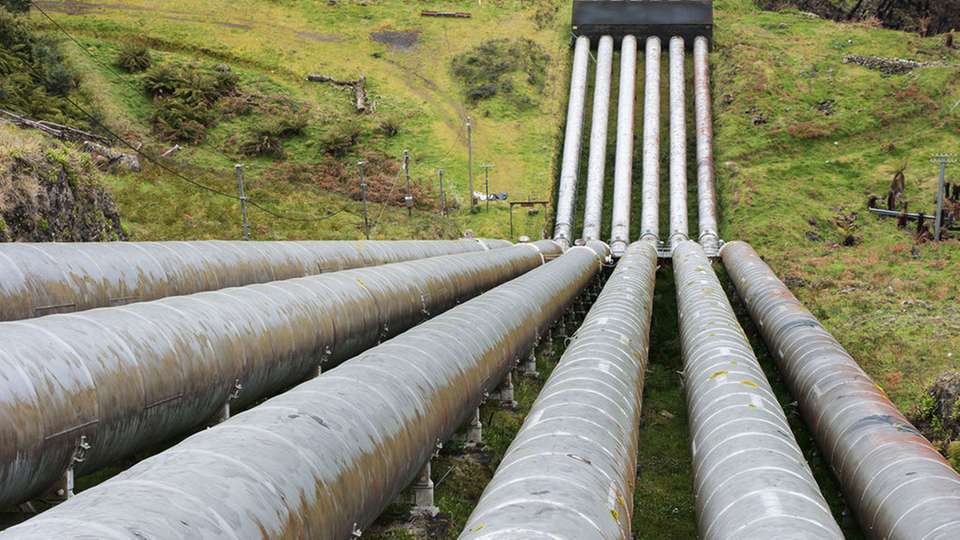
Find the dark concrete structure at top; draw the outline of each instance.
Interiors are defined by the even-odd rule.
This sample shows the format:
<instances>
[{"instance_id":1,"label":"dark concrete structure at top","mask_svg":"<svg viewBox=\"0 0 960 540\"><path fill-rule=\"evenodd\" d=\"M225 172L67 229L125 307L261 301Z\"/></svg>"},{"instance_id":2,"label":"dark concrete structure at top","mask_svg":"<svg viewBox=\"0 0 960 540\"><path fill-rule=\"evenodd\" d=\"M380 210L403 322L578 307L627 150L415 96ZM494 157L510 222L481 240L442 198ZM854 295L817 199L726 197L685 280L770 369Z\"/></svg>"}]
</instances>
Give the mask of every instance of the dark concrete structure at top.
<instances>
[{"instance_id":1,"label":"dark concrete structure at top","mask_svg":"<svg viewBox=\"0 0 960 540\"><path fill-rule=\"evenodd\" d=\"M655 36L667 41L672 37L677 36L683 37L688 48L692 48L696 36L704 36L712 43L713 14L711 0L574 0L572 30L576 36L588 36L592 40L608 34L618 41L625 35L633 35L639 38Z\"/></svg>"}]
</instances>

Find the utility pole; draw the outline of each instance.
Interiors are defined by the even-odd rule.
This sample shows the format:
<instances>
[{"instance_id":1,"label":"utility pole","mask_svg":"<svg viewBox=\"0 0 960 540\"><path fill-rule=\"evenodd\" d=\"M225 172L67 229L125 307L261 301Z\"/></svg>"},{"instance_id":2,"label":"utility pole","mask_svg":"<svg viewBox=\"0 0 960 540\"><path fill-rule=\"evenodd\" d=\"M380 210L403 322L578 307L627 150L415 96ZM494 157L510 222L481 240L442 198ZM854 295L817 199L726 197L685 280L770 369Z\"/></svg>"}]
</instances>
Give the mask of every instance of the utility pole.
<instances>
[{"instance_id":1,"label":"utility pole","mask_svg":"<svg viewBox=\"0 0 960 540\"><path fill-rule=\"evenodd\" d=\"M490 194L489 185L489 170L495 167L491 164L484 164L480 166L484 171L485 190L486 210L489 211Z\"/></svg>"},{"instance_id":2,"label":"utility pole","mask_svg":"<svg viewBox=\"0 0 960 540\"><path fill-rule=\"evenodd\" d=\"M357 162L358 170L359 174L361 194L363 206L363 215L365 239L370 240L368 215L367 194L367 186L364 175L364 168L365 162L361 160Z\"/></svg>"},{"instance_id":3,"label":"utility pole","mask_svg":"<svg viewBox=\"0 0 960 540\"><path fill-rule=\"evenodd\" d=\"M472 123L469 115L466 120L467 141L468 149L468 181L470 200L470 207L471 213L475 211L476 207L476 199L474 196L474 181L472 165L473 152L472 149Z\"/></svg>"},{"instance_id":4,"label":"utility pole","mask_svg":"<svg viewBox=\"0 0 960 540\"><path fill-rule=\"evenodd\" d=\"M405 177L406 189L407 193L404 199L408 212L408 218L412 216L412 211L414 204L414 200L411 185L411 181L409 171L409 152L406 150L403 151L403 170Z\"/></svg>"},{"instance_id":5,"label":"utility pole","mask_svg":"<svg viewBox=\"0 0 960 540\"><path fill-rule=\"evenodd\" d=\"M242 226L242 236L243 240L250 240L249 226L247 217L246 204L247 199L245 195L244 182L244 173L243 166L239 163L235 165L235 169L237 181L238 196L240 203Z\"/></svg>"},{"instance_id":6,"label":"utility pole","mask_svg":"<svg viewBox=\"0 0 960 540\"><path fill-rule=\"evenodd\" d=\"M944 198L946 167L948 163L953 163L957 161L946 154L943 154L932 157L931 162L940 164L939 175L936 208L934 236L934 241L940 241L942 234L942 225Z\"/></svg>"},{"instance_id":7,"label":"utility pole","mask_svg":"<svg viewBox=\"0 0 960 540\"><path fill-rule=\"evenodd\" d=\"M446 217L446 203L444 187L444 169L439 168L437 169L439 180L440 193L441 203L441 214Z\"/></svg>"}]
</instances>

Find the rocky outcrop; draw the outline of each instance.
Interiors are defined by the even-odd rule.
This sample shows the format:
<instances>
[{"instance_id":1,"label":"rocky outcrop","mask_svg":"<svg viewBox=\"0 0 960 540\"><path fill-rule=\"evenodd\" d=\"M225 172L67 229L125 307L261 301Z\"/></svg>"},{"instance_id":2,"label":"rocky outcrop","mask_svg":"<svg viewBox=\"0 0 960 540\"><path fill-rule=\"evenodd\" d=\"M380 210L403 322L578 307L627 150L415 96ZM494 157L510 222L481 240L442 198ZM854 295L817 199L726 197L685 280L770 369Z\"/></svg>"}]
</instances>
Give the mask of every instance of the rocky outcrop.
<instances>
[{"instance_id":1,"label":"rocky outcrop","mask_svg":"<svg viewBox=\"0 0 960 540\"><path fill-rule=\"evenodd\" d=\"M840 21L864 21L876 18L885 27L918 33L927 36L953 31L960 30L960 0L757 0L758 5L764 9L778 10L789 7L794 7L803 11L814 13L822 17Z\"/></svg>"},{"instance_id":2,"label":"rocky outcrop","mask_svg":"<svg viewBox=\"0 0 960 540\"><path fill-rule=\"evenodd\" d=\"M99 181L100 173L88 154L76 151L62 143L9 126L0 125L0 241L100 241L125 239L116 205Z\"/></svg>"}]
</instances>

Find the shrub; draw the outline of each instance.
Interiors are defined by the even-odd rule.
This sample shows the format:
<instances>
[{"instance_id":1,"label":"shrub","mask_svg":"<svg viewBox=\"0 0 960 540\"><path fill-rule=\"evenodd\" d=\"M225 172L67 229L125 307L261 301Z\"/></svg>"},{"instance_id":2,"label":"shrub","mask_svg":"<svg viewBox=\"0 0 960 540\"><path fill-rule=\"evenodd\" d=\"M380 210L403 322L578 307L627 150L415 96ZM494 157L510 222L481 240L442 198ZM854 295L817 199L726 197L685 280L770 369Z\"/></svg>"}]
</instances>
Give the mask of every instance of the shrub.
<instances>
[{"instance_id":1,"label":"shrub","mask_svg":"<svg viewBox=\"0 0 960 540\"><path fill-rule=\"evenodd\" d=\"M239 78L234 74L207 68L194 64L166 63L151 67L143 77L144 90L153 98L157 109L152 116L151 120L155 128L164 139L195 143L202 141L206 135L206 129L212 126L219 118L218 103L223 98L237 93Z\"/></svg>"},{"instance_id":2,"label":"shrub","mask_svg":"<svg viewBox=\"0 0 960 540\"><path fill-rule=\"evenodd\" d=\"M12 13L25 13L29 11L31 4L30 0L0 0L0 6Z\"/></svg>"},{"instance_id":3,"label":"shrub","mask_svg":"<svg viewBox=\"0 0 960 540\"><path fill-rule=\"evenodd\" d=\"M359 140L361 132L359 127L351 123L336 124L332 130L322 136L319 142L321 150L328 155L337 158L341 158L347 155L355 146Z\"/></svg>"},{"instance_id":4,"label":"shrub","mask_svg":"<svg viewBox=\"0 0 960 540\"><path fill-rule=\"evenodd\" d=\"M132 73L144 71L150 67L152 63L152 59L148 48L142 45L134 44L127 44L121 50L117 59L117 65L128 72Z\"/></svg>"},{"instance_id":5,"label":"shrub","mask_svg":"<svg viewBox=\"0 0 960 540\"><path fill-rule=\"evenodd\" d=\"M540 45L530 39L497 39L485 41L473 49L455 56L451 64L453 75L463 84L466 97L473 103L499 96L518 109L525 109L538 102L546 85L549 57Z\"/></svg>"}]
</instances>

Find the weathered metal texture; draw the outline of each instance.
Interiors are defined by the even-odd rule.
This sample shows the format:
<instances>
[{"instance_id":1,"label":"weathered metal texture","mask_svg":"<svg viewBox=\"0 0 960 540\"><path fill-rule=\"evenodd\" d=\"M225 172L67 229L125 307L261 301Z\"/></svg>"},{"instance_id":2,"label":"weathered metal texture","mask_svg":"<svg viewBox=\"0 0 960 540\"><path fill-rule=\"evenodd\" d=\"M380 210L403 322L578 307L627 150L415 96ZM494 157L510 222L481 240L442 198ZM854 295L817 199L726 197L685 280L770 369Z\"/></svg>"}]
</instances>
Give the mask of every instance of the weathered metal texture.
<instances>
[{"instance_id":1,"label":"weathered metal texture","mask_svg":"<svg viewBox=\"0 0 960 540\"><path fill-rule=\"evenodd\" d=\"M641 420L641 398L649 347L649 334L655 274L658 258L653 241L638 241L628 248L546 383L459 537L463 540L514 538L586 539L630 539L639 427Z\"/></svg>"},{"instance_id":2,"label":"weathered metal texture","mask_svg":"<svg viewBox=\"0 0 960 540\"><path fill-rule=\"evenodd\" d=\"M0 534L2 538L206 538L302 538L343 540L372 522L416 476L433 453L438 441L447 440L474 412L486 392L495 387L597 273L607 252L603 243L590 243L588 247L574 247L557 259L430 320L312 380L200 433L46 512Z\"/></svg>"},{"instance_id":3,"label":"weathered metal texture","mask_svg":"<svg viewBox=\"0 0 960 540\"><path fill-rule=\"evenodd\" d=\"M585 210L582 234L583 240L600 240L605 176L612 71L613 39L609 36L602 36L599 41L597 54L589 154L588 159L588 173L585 200Z\"/></svg>"},{"instance_id":4,"label":"weathered metal texture","mask_svg":"<svg viewBox=\"0 0 960 540\"><path fill-rule=\"evenodd\" d=\"M590 42L588 38L580 36L576 41L572 69L561 170L556 205L556 218L554 238L566 248L573 243L573 219L576 206L576 197L582 140L584 110L586 93Z\"/></svg>"},{"instance_id":5,"label":"weathered metal texture","mask_svg":"<svg viewBox=\"0 0 960 540\"><path fill-rule=\"evenodd\" d=\"M687 157L685 107L684 50L684 40L679 37L674 37L670 40L669 61L670 145L670 231L669 242L671 249L689 238L689 229L687 211Z\"/></svg>"},{"instance_id":6,"label":"weathered metal texture","mask_svg":"<svg viewBox=\"0 0 960 540\"><path fill-rule=\"evenodd\" d=\"M281 280L353 268L377 265L435 256L507 247L513 244L500 240L459 240L455 241L324 241L256 242L232 241L59 243L0 243L0 321L25 319L39 316L125 304L230 287Z\"/></svg>"},{"instance_id":7,"label":"weathered metal texture","mask_svg":"<svg viewBox=\"0 0 960 540\"><path fill-rule=\"evenodd\" d=\"M656 37L647 37L646 42L643 138L643 148L641 239L650 239L659 242L659 206L660 162L660 101L661 41Z\"/></svg>"},{"instance_id":8,"label":"weathered metal texture","mask_svg":"<svg viewBox=\"0 0 960 540\"><path fill-rule=\"evenodd\" d=\"M612 210L611 241L610 246L613 256L618 257L623 255L630 241L630 221L632 197L634 136L635 99L637 56L637 41L634 35L626 35L621 42L617 131L614 177L614 188Z\"/></svg>"},{"instance_id":9,"label":"weathered metal texture","mask_svg":"<svg viewBox=\"0 0 960 540\"><path fill-rule=\"evenodd\" d=\"M713 137L708 57L709 43L706 37L700 36L694 40L694 74L695 118L697 141L698 213L699 243L709 252L715 252L719 247L716 188L715 183L715 168L713 152Z\"/></svg>"},{"instance_id":10,"label":"weathered metal texture","mask_svg":"<svg viewBox=\"0 0 960 540\"><path fill-rule=\"evenodd\" d=\"M703 249L692 240L676 245L673 255L690 432L695 500L700 536L703 540L741 538L824 538L839 539L843 537L793 435L786 418L743 332Z\"/></svg>"},{"instance_id":11,"label":"weathered metal texture","mask_svg":"<svg viewBox=\"0 0 960 540\"><path fill-rule=\"evenodd\" d=\"M856 362L775 275L747 243L733 242L724 246L721 253L726 268L759 329L819 446L843 488L846 500L853 508L865 533L874 538L897 539L960 539L960 477L939 453L909 422Z\"/></svg>"},{"instance_id":12,"label":"weathered metal texture","mask_svg":"<svg viewBox=\"0 0 960 540\"><path fill-rule=\"evenodd\" d=\"M0 475L0 507L30 499L53 484L64 473L82 436L91 447L75 472L84 474L189 430L213 416L236 393L230 406L240 406L273 394L370 347L474 295L543 264L543 252L560 252L557 242L545 241L484 252L452 255L169 298L126 306L55 315L24 321L0 323Z\"/></svg>"}]
</instances>

